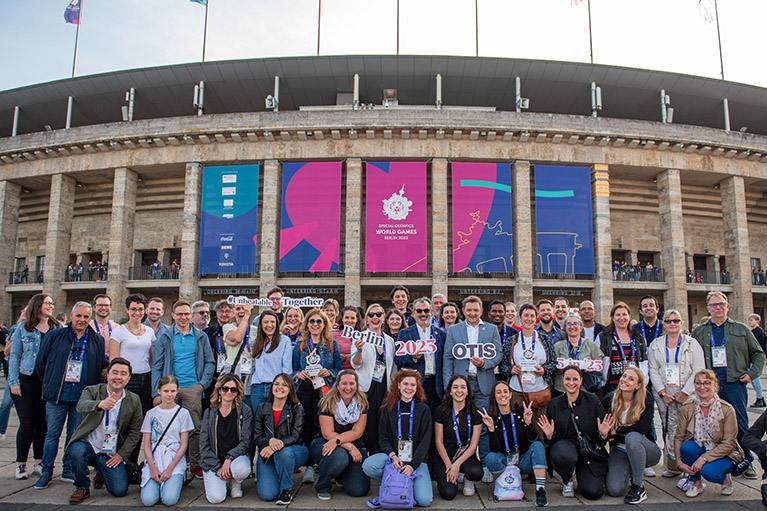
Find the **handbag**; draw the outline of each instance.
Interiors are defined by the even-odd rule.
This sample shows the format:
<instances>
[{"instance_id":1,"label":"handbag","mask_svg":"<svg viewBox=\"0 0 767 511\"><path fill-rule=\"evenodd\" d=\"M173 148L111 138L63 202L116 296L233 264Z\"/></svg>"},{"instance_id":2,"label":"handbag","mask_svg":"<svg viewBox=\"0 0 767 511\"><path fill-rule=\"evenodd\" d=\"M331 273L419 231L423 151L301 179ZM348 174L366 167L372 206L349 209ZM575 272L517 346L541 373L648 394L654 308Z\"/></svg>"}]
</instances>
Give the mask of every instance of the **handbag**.
<instances>
[{"instance_id":1,"label":"handbag","mask_svg":"<svg viewBox=\"0 0 767 511\"><path fill-rule=\"evenodd\" d=\"M578 440L578 447L580 455L587 461L596 462L606 462L608 458L608 453L605 446L592 440L588 435L583 435L578 426L571 409L571 420L574 426Z\"/></svg>"},{"instance_id":2,"label":"handbag","mask_svg":"<svg viewBox=\"0 0 767 511\"><path fill-rule=\"evenodd\" d=\"M176 411L167 425L164 429L161 435L151 450L152 456L164 437L166 433L172 424L182 407L181 408L180 404ZM131 482L130 484L138 484L138 480L140 480L140 475L147 463L145 459L138 467L137 474L138 474L137 479L138 479L135 483Z\"/></svg>"},{"instance_id":3,"label":"handbag","mask_svg":"<svg viewBox=\"0 0 767 511\"><path fill-rule=\"evenodd\" d=\"M536 409L546 407L551 398L551 392L548 386L541 390L533 392L526 392L522 391L525 401L532 409ZM514 358L514 354L515 342L511 347L511 358L512 366L516 364ZM520 375L516 374L520 385L520 389L524 389Z\"/></svg>"}]
</instances>

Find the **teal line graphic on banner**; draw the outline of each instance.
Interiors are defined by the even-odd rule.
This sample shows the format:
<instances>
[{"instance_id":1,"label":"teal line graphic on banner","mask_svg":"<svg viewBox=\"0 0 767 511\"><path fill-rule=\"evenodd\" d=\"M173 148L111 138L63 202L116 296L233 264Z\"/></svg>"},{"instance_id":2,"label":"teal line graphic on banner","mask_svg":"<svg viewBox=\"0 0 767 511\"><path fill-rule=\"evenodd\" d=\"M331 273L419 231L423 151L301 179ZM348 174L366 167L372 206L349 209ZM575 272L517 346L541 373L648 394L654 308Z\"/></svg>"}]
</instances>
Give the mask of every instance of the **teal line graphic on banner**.
<instances>
[{"instance_id":1,"label":"teal line graphic on banner","mask_svg":"<svg viewBox=\"0 0 767 511\"><path fill-rule=\"evenodd\" d=\"M321 307L325 300L321 298L317 298L307 297L295 299L296 298L283 297L282 300L283 305L287 307ZM267 298L259 298L251 299L246 297L229 295L226 302L231 305L251 305L261 307L267 307L272 305L272 301Z\"/></svg>"},{"instance_id":2,"label":"teal line graphic on banner","mask_svg":"<svg viewBox=\"0 0 767 511\"><path fill-rule=\"evenodd\" d=\"M475 357L486 359L493 359L496 355L495 345L490 343L484 343L482 344L455 344L452 350L452 354L455 359L467 359Z\"/></svg>"}]
</instances>

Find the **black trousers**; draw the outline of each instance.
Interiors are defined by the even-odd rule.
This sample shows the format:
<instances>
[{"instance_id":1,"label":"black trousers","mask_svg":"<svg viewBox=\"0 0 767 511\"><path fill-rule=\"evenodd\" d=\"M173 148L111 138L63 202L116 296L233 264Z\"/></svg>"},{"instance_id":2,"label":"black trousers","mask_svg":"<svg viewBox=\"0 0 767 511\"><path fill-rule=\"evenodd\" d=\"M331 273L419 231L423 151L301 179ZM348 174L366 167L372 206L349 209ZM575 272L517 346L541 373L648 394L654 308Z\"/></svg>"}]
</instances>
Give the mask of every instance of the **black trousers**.
<instances>
[{"instance_id":1,"label":"black trousers","mask_svg":"<svg viewBox=\"0 0 767 511\"><path fill-rule=\"evenodd\" d=\"M297 397L304 410L304 423L302 437L305 446L310 446L313 439L317 436L318 430L319 402L321 398L320 389L314 389L311 380L302 380L297 390ZM304 466L311 466L319 460L312 460L311 451Z\"/></svg>"},{"instance_id":2,"label":"black trousers","mask_svg":"<svg viewBox=\"0 0 767 511\"><path fill-rule=\"evenodd\" d=\"M446 500L453 500L458 492L458 485L448 482L446 478L446 467L439 454L435 452L432 461L438 491L441 497ZM483 469L479 460L476 456L472 456L462 464L460 471L464 473L464 478L476 482L481 481L483 474Z\"/></svg>"},{"instance_id":3,"label":"black trousers","mask_svg":"<svg viewBox=\"0 0 767 511\"><path fill-rule=\"evenodd\" d=\"M17 463L26 463L31 445L34 459L41 460L43 455L43 448L47 429L45 403L42 399L42 382L36 374L29 376L20 373L19 378L22 396L11 394L20 422L16 437Z\"/></svg>"},{"instance_id":4,"label":"black trousers","mask_svg":"<svg viewBox=\"0 0 767 511\"><path fill-rule=\"evenodd\" d=\"M576 443L570 440L564 439L555 442L550 448L552 466L566 484L575 472L578 484L577 489L582 496L589 500L598 500L604 495L605 487L605 473L606 463L599 466L591 467L587 461L580 457ZM594 475L595 472L602 475Z\"/></svg>"},{"instance_id":5,"label":"black trousers","mask_svg":"<svg viewBox=\"0 0 767 511\"><path fill-rule=\"evenodd\" d=\"M151 382L151 372L137 374L132 374L128 383L125 388L130 391L138 395L140 399L142 408L142 415L145 416L147 412L153 408L153 404ZM129 461L137 462L141 450L143 445L143 435L142 438L131 453Z\"/></svg>"}]
</instances>

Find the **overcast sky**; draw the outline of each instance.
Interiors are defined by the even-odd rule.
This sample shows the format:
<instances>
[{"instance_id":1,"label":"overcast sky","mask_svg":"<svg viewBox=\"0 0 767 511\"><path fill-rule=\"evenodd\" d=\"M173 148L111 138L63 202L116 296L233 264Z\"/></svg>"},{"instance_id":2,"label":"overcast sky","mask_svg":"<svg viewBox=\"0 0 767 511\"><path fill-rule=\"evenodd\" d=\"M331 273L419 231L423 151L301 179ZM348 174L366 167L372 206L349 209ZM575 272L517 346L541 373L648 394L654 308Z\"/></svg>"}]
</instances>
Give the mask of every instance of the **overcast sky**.
<instances>
[{"instance_id":1,"label":"overcast sky","mask_svg":"<svg viewBox=\"0 0 767 511\"><path fill-rule=\"evenodd\" d=\"M399 54L476 55L479 25L478 54L484 56L590 62L587 0L400 0ZM317 55L319 25L319 54L397 54L397 0L320 0L311 0L209 0L206 61L281 56ZM722 78L713 0L684 0L591 0L592 36L595 63L653 69ZM185 0L83 0L76 77L117 70L201 61L206 6ZM63 13L70 0L3 0L3 15L0 19L0 90L71 77L76 26L64 22ZM763 20L767 18L767 0L717 0L725 78L729 80L767 87L767 67L762 64L765 45Z\"/></svg>"}]
</instances>

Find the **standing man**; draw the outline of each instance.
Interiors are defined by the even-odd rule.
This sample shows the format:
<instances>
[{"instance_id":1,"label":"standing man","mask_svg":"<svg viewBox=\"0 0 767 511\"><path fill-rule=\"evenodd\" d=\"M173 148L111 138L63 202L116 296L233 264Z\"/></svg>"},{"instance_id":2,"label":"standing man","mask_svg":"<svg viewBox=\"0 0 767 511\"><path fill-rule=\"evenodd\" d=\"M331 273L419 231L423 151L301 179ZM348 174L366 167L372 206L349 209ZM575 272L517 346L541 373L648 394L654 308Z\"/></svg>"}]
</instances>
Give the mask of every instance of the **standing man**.
<instances>
[{"instance_id":1,"label":"standing man","mask_svg":"<svg viewBox=\"0 0 767 511\"><path fill-rule=\"evenodd\" d=\"M226 299L219 299L214 306L216 313L216 324L212 325L205 329L205 333L208 337L211 349L216 365L212 380L210 384L206 389L203 400L203 409L207 408L217 380L223 367L226 356L223 331L223 326L229 323L233 316L233 309Z\"/></svg>"},{"instance_id":2,"label":"standing man","mask_svg":"<svg viewBox=\"0 0 767 511\"><path fill-rule=\"evenodd\" d=\"M397 342L406 342L412 340L421 340L434 339L437 349L435 353L396 356L394 362L401 369L411 369L419 372L426 396L426 401L434 414L442 399L444 385L442 368L445 334L440 328L431 324L432 311L431 302L426 296L413 302L414 315L417 321L414 325L401 330L398 335Z\"/></svg>"},{"instance_id":3,"label":"standing man","mask_svg":"<svg viewBox=\"0 0 767 511\"><path fill-rule=\"evenodd\" d=\"M93 309L88 302L80 301L75 304L70 315L70 324L66 327L51 330L43 336L36 363L35 369L42 382L42 398L46 403L47 432L43 449L42 473L35 485L35 489L46 489L50 484L54 468L54 463L58 453L60 436L66 422L66 443L69 443L73 433L82 421L82 415L75 409L85 387L99 383L102 369L107 364L104 349L104 339L89 326ZM74 476L69 461L65 458L63 462L62 481L74 482Z\"/></svg>"},{"instance_id":4,"label":"standing man","mask_svg":"<svg viewBox=\"0 0 767 511\"><path fill-rule=\"evenodd\" d=\"M764 330L760 327L761 317L757 314L753 313L748 316L747 320L753 334L763 351L767 350L767 341ZM759 376L751 381L756 395L756 400L749 408L762 408L767 407L764 399L761 378Z\"/></svg>"},{"instance_id":5,"label":"standing man","mask_svg":"<svg viewBox=\"0 0 767 511\"><path fill-rule=\"evenodd\" d=\"M432 295L432 311L431 324L436 327L439 327L440 312L441 308L447 301L447 298L444 294L439 293Z\"/></svg>"},{"instance_id":6,"label":"standing man","mask_svg":"<svg viewBox=\"0 0 767 511\"><path fill-rule=\"evenodd\" d=\"M738 426L738 441L742 444L741 439L748 429L747 402L747 383L761 376L765 361L765 355L748 326L742 323L734 321L728 317L729 306L727 298L721 291L713 291L708 293L706 300L710 320L696 327L691 334L700 344L703 349L707 367L716 373L719 384L719 396L735 408ZM742 474L749 479L756 479L757 475L752 465ZM746 458L753 462L753 457L750 451L744 448Z\"/></svg>"},{"instance_id":7,"label":"standing man","mask_svg":"<svg viewBox=\"0 0 767 511\"><path fill-rule=\"evenodd\" d=\"M112 331L120 325L109 319L112 309L112 298L105 294L99 294L94 297L93 306L94 317L89 325L100 335L104 338L105 344L105 353L108 360L109 357L109 347Z\"/></svg>"},{"instance_id":8,"label":"standing man","mask_svg":"<svg viewBox=\"0 0 767 511\"><path fill-rule=\"evenodd\" d=\"M642 333L648 347L649 347L653 340L664 334L662 322L658 317L659 311L659 307L656 299L651 295L647 295L640 298L639 305L640 312L642 319L635 327Z\"/></svg>"},{"instance_id":9,"label":"standing man","mask_svg":"<svg viewBox=\"0 0 767 511\"><path fill-rule=\"evenodd\" d=\"M149 300L146 311L146 319L143 325L150 327L154 331L156 340L158 339L161 333L170 331L170 327L161 322L161 319L164 314L164 301L158 297L154 297Z\"/></svg>"},{"instance_id":10,"label":"standing man","mask_svg":"<svg viewBox=\"0 0 767 511\"><path fill-rule=\"evenodd\" d=\"M594 305L590 300L585 300L579 303L579 313L583 322L583 333L584 337L594 342L605 327L605 326L595 321L595 313L596 313Z\"/></svg>"},{"instance_id":11,"label":"standing man","mask_svg":"<svg viewBox=\"0 0 767 511\"><path fill-rule=\"evenodd\" d=\"M204 330L208 327L210 319L210 312L209 305L206 301L200 300L192 303L192 323L194 327L200 330Z\"/></svg>"},{"instance_id":12,"label":"standing man","mask_svg":"<svg viewBox=\"0 0 767 511\"><path fill-rule=\"evenodd\" d=\"M95 466L94 488L99 489L103 484L109 494L115 497L124 497L128 490L129 484L124 461L128 459L142 437L140 430L143 418L141 403L138 395L125 389L132 372L130 361L117 356L110 362L107 372L107 383L90 386L85 388L77 405L77 411L83 415L83 420L74 433L65 451L65 458L70 462L75 478L74 484L75 488L69 500L69 504L79 504L90 496L90 481L87 475L88 465Z\"/></svg>"},{"instance_id":13,"label":"standing man","mask_svg":"<svg viewBox=\"0 0 767 511\"><path fill-rule=\"evenodd\" d=\"M565 319L569 312L569 301L564 297L561 296L554 299L553 306L555 319L555 323L558 329L563 332L565 331Z\"/></svg>"},{"instance_id":14,"label":"standing man","mask_svg":"<svg viewBox=\"0 0 767 511\"><path fill-rule=\"evenodd\" d=\"M540 299L536 305L538 311L539 323L536 327L536 330L547 334L547 335L553 344L566 338L566 334L558 326L554 321L554 312L553 303L547 299Z\"/></svg>"},{"instance_id":15,"label":"standing man","mask_svg":"<svg viewBox=\"0 0 767 511\"><path fill-rule=\"evenodd\" d=\"M407 321L408 326L412 326L415 322L414 317L411 317L411 313L407 306L410 298L409 290L405 286L399 285L393 287L390 293L390 297L392 302L392 305L404 315Z\"/></svg>"},{"instance_id":16,"label":"standing man","mask_svg":"<svg viewBox=\"0 0 767 511\"><path fill-rule=\"evenodd\" d=\"M280 287L276 286L268 291L267 297L271 302L270 309L278 315L279 319L278 327L284 319L284 313L282 310L282 300L284 297L283 291ZM260 314L255 317L251 325L257 329L258 329L260 321Z\"/></svg>"},{"instance_id":17,"label":"standing man","mask_svg":"<svg viewBox=\"0 0 767 511\"><path fill-rule=\"evenodd\" d=\"M202 471L199 466L199 433L202 415L202 393L211 383L216 366L208 337L201 331L191 326L191 305L185 301L177 301L173 306L172 315L175 325L159 334L154 346L152 369L152 385L155 406L159 405L161 399L157 391L157 385L161 376L173 373L179 381L178 401L180 405L188 410L196 429L189 434L189 465L193 474L198 477L202 477Z\"/></svg>"}]
</instances>

